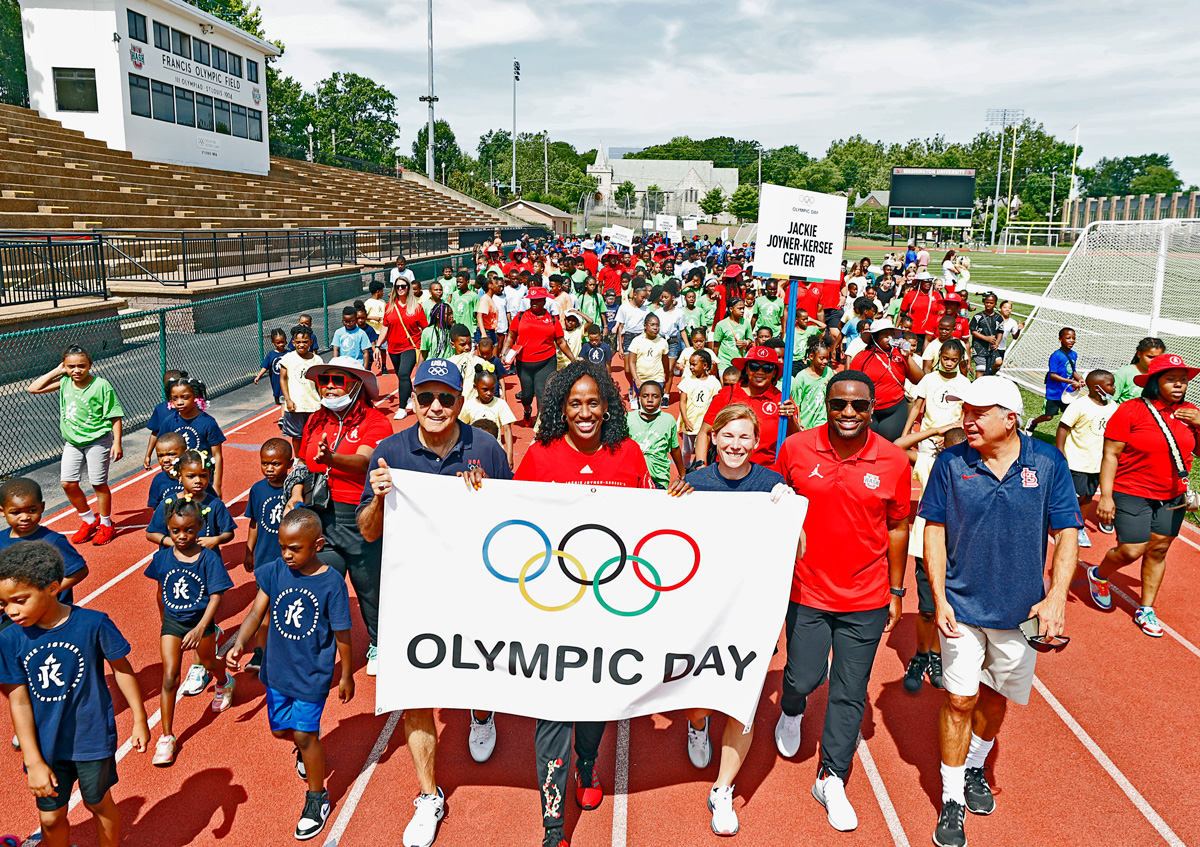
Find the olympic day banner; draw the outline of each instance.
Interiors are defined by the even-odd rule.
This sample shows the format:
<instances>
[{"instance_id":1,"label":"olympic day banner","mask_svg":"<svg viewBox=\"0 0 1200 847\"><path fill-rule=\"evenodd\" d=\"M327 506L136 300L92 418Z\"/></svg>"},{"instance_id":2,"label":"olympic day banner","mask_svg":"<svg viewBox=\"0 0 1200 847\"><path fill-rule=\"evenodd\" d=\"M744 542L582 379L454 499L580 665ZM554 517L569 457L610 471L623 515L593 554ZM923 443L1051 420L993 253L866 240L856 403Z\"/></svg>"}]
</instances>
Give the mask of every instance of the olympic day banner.
<instances>
[{"instance_id":1,"label":"olympic day banner","mask_svg":"<svg viewBox=\"0 0 1200 847\"><path fill-rule=\"evenodd\" d=\"M676 499L661 491L484 479L481 490L468 490L461 479L392 470L394 487L385 502L376 714L411 707L474 708L555 720L612 720L687 708L710 708L751 722L786 612L797 543L807 507L806 499L795 495L773 504L766 493L693 493ZM753 516L750 522L713 520L712 515Z\"/></svg>"}]
</instances>

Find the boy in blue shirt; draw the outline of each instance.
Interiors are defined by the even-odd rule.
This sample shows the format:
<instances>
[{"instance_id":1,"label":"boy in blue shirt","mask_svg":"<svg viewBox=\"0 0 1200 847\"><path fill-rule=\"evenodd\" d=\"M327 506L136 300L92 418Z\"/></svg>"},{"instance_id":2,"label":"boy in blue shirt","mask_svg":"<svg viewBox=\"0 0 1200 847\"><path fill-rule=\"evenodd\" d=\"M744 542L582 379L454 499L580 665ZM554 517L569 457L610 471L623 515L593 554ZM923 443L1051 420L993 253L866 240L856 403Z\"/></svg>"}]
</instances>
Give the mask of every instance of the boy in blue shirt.
<instances>
[{"instance_id":1,"label":"boy in blue shirt","mask_svg":"<svg viewBox=\"0 0 1200 847\"><path fill-rule=\"evenodd\" d=\"M370 344L370 348L365 351L364 365L368 370L372 370L374 361L378 354L377 346L378 334L369 323L364 301L355 301L356 319L357 326L365 333Z\"/></svg>"},{"instance_id":2,"label":"boy in blue shirt","mask_svg":"<svg viewBox=\"0 0 1200 847\"><path fill-rule=\"evenodd\" d=\"M371 349L371 343L365 332L357 324L357 312L354 306L348 306L343 309L343 326L336 331L332 340L334 355L356 359L360 364L364 363L364 354Z\"/></svg>"},{"instance_id":3,"label":"boy in blue shirt","mask_svg":"<svg viewBox=\"0 0 1200 847\"><path fill-rule=\"evenodd\" d=\"M288 339L286 334L282 328L277 328L272 331L270 336L274 349L265 356L261 364L260 370L253 380L256 386L264 375L269 377L275 404L279 405L284 401L280 384L280 361L287 352Z\"/></svg>"},{"instance_id":4,"label":"boy in blue shirt","mask_svg":"<svg viewBox=\"0 0 1200 847\"><path fill-rule=\"evenodd\" d=\"M253 485L249 492L245 515L250 521L244 563L246 571L253 573L256 563L266 564L281 557L278 531L288 497L284 484L293 462L293 451L289 442L282 438L271 438L260 447L260 468L264 478ZM253 656L247 666L248 671L257 672L261 667L267 635L265 627L261 626L256 634Z\"/></svg>"},{"instance_id":5,"label":"boy in blue shirt","mask_svg":"<svg viewBox=\"0 0 1200 847\"><path fill-rule=\"evenodd\" d=\"M20 743L30 791L36 799L41 827L41 843L47 847L65 847L71 842L67 808L76 781L84 803L93 815L99 847L117 847L119 836L119 812L110 790L118 781L116 770L117 735L112 697L105 680L104 663L106 659L133 718L132 747L144 753L150 735L139 685L127 657L131 647L106 614L61 603L57 598L64 578L62 555L45 540L13 545L0 553L0 606L15 624L0 634L0 688L8 699L11 717Z\"/></svg>"},{"instance_id":6,"label":"boy in blue shirt","mask_svg":"<svg viewBox=\"0 0 1200 847\"><path fill-rule=\"evenodd\" d=\"M325 786L324 753L319 736L320 722L338 658L342 666L338 689L340 701L349 702L354 694L348 590L343 576L317 558L325 543L319 516L309 509L295 508L282 518L279 528L280 559L256 565L255 575L259 591L226 659L232 671L268 613L270 621L266 652L259 676L264 686L269 724L274 737L293 740L297 750L297 770L308 783L305 802L295 833L296 840L312 839L323 829L332 807Z\"/></svg>"},{"instance_id":7,"label":"boy in blue shirt","mask_svg":"<svg viewBox=\"0 0 1200 847\"><path fill-rule=\"evenodd\" d=\"M581 349L579 357L593 363L598 364L607 370L610 365L612 354L611 346L602 340L603 330L599 325L593 323L588 325L586 329L587 341Z\"/></svg>"},{"instance_id":8,"label":"boy in blue shirt","mask_svg":"<svg viewBox=\"0 0 1200 847\"><path fill-rule=\"evenodd\" d=\"M0 532L0 552L19 542L46 541L58 550L64 562L64 577L60 580L59 599L62 603L73 603L73 586L82 581L88 574L88 565L65 536L40 525L45 509L42 492L39 484L33 480L25 478L14 478L0 485L0 507L9 526ZM0 617L0 630L7 628L13 622L7 617Z\"/></svg>"},{"instance_id":9,"label":"boy in blue shirt","mask_svg":"<svg viewBox=\"0 0 1200 847\"><path fill-rule=\"evenodd\" d=\"M1043 413L1030 421L1026 426L1027 432L1032 435L1039 424L1061 414L1068 405L1062 398L1068 386L1075 392L1084 388L1085 382L1076 375L1077 352L1073 350L1076 340L1076 332L1072 328L1064 327L1059 332L1060 349L1053 352L1049 358L1048 369L1045 379L1045 404Z\"/></svg>"}]
</instances>

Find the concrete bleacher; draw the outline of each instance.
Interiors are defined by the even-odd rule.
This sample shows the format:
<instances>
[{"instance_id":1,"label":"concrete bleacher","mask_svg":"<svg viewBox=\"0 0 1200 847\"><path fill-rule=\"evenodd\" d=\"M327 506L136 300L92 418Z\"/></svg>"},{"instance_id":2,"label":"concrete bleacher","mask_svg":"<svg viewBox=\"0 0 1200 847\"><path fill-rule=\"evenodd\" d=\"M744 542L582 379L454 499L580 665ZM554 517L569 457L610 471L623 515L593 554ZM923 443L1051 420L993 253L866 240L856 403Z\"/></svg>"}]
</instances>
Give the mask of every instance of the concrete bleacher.
<instances>
[{"instance_id":1,"label":"concrete bleacher","mask_svg":"<svg viewBox=\"0 0 1200 847\"><path fill-rule=\"evenodd\" d=\"M0 104L0 230L173 229L244 229L370 227L485 227L514 224L517 219L453 193L422 178L399 179L272 156L270 174L262 176L142 161L24 108Z\"/></svg>"}]
</instances>

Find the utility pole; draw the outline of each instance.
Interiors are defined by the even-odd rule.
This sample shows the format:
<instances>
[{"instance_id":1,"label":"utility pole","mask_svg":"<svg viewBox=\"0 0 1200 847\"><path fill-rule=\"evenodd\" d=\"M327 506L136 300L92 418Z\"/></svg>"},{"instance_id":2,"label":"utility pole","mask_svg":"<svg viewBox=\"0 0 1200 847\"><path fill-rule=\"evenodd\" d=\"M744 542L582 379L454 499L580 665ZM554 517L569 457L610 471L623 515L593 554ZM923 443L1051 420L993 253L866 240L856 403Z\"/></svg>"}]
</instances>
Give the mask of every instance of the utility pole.
<instances>
[{"instance_id":1,"label":"utility pole","mask_svg":"<svg viewBox=\"0 0 1200 847\"><path fill-rule=\"evenodd\" d=\"M544 131L544 172L545 176L544 187L544 194L549 195L548 164L548 131Z\"/></svg>"},{"instance_id":2,"label":"utility pole","mask_svg":"<svg viewBox=\"0 0 1200 847\"><path fill-rule=\"evenodd\" d=\"M433 0L428 0L428 95L418 98L423 102L428 102L428 133L426 155L426 175L432 180L436 180L435 160L434 155L435 123L434 104L438 99L434 94L433 59Z\"/></svg>"},{"instance_id":3,"label":"utility pole","mask_svg":"<svg viewBox=\"0 0 1200 847\"><path fill-rule=\"evenodd\" d=\"M758 143L758 188L761 194L762 178L761 168L762 162L762 145Z\"/></svg>"},{"instance_id":4,"label":"utility pole","mask_svg":"<svg viewBox=\"0 0 1200 847\"><path fill-rule=\"evenodd\" d=\"M1068 207L1071 211L1068 216L1068 226L1074 218L1073 214L1074 210L1070 204L1077 200L1077 195L1075 181L1077 153L1078 152L1079 126L1078 124L1074 127L1075 133L1075 137L1071 171L1071 180L1068 191Z\"/></svg>"},{"instance_id":5,"label":"utility pole","mask_svg":"<svg viewBox=\"0 0 1200 847\"><path fill-rule=\"evenodd\" d=\"M1010 168L1008 192L1008 196L1006 210L1006 215L1011 214L1011 208L1013 189L1013 182L1015 167L1015 156L1017 144L1017 135L1019 127L1015 122L1013 126L1014 136L1010 153Z\"/></svg>"},{"instance_id":6,"label":"utility pole","mask_svg":"<svg viewBox=\"0 0 1200 847\"><path fill-rule=\"evenodd\" d=\"M495 185L494 176L493 160L489 159L489 186L492 191L497 194Z\"/></svg>"},{"instance_id":7,"label":"utility pole","mask_svg":"<svg viewBox=\"0 0 1200 847\"><path fill-rule=\"evenodd\" d=\"M510 186L510 196L514 198L516 194L517 176L517 132L516 128L517 102L517 83L520 77L520 66L518 61L514 57L513 66L513 120L512 143L512 182Z\"/></svg>"},{"instance_id":8,"label":"utility pole","mask_svg":"<svg viewBox=\"0 0 1200 847\"><path fill-rule=\"evenodd\" d=\"M1003 165L1004 139L1004 134L1010 121L1014 122L1023 119L1024 111L1016 109L989 109L986 113L986 122L990 125L1000 125L1001 129L999 133L1000 143L993 209L993 216L991 226L991 244L995 246L998 215L999 195Z\"/></svg>"}]
</instances>

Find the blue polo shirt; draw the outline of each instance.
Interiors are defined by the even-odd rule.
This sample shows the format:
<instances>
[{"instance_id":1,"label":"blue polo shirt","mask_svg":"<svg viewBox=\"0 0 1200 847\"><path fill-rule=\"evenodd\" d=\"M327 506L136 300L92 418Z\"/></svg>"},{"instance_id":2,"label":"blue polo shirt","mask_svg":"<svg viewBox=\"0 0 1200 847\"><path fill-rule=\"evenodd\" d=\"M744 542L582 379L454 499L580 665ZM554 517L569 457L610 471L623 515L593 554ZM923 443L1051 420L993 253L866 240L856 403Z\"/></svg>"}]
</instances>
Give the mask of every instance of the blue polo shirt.
<instances>
[{"instance_id":1,"label":"blue polo shirt","mask_svg":"<svg viewBox=\"0 0 1200 847\"><path fill-rule=\"evenodd\" d=\"M945 525L947 554L946 595L958 621L980 627L1010 630L1029 617L1030 609L1045 598L1043 577L1049 531L1083 526L1077 500L1066 458L1052 446L1021 433L1021 453L1000 480L986 465L980 453L964 442L942 451L934 464L918 513L926 521Z\"/></svg>"},{"instance_id":2,"label":"blue polo shirt","mask_svg":"<svg viewBox=\"0 0 1200 847\"><path fill-rule=\"evenodd\" d=\"M450 476L475 468L482 468L488 478L512 480L512 472L503 448L495 438L470 426L459 425L459 440L444 458L423 446L418 437L419 428L414 426L386 438L375 449L368 464L371 469L378 468L378 461L381 457L391 469ZM374 498L368 476L360 503L359 510L371 503Z\"/></svg>"}]
</instances>

